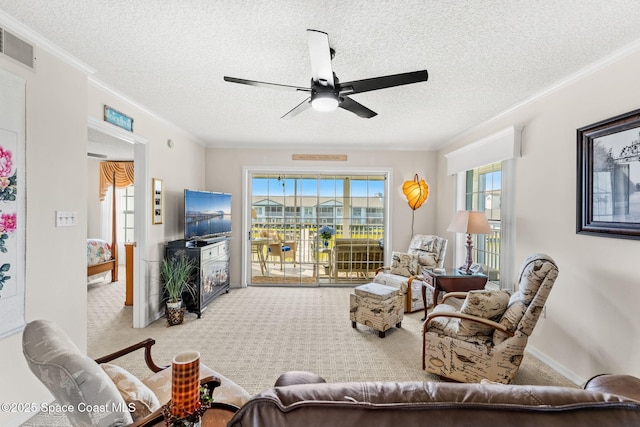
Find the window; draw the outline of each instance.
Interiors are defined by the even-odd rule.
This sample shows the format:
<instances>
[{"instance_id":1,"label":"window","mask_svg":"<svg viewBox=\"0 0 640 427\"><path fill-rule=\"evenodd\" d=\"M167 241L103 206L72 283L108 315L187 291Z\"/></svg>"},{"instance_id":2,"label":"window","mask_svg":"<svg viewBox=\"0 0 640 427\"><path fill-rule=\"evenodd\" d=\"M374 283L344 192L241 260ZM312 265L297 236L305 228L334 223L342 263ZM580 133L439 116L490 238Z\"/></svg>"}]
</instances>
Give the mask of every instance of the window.
<instances>
[{"instance_id":1,"label":"window","mask_svg":"<svg viewBox=\"0 0 640 427\"><path fill-rule=\"evenodd\" d=\"M447 162L447 174L457 175L456 206L459 211L471 206L489 208L488 217L494 228L493 234L480 239L476 248L476 256L490 264L495 263L495 271L489 271L491 281L499 281L502 289L513 289L516 278L516 261L514 257L516 227L515 222L516 161L521 155L522 126L514 125L464 146L445 155ZM457 236L455 245L457 263L464 258L464 236ZM467 190L467 179L470 178L469 192ZM474 180L478 184L474 191ZM473 174L468 178L468 171ZM494 164L500 166L491 168Z\"/></svg>"},{"instance_id":2,"label":"window","mask_svg":"<svg viewBox=\"0 0 640 427\"><path fill-rule=\"evenodd\" d=\"M350 270L346 267L334 268L334 249L335 239L353 239L352 247L360 248L358 239L380 239L384 237L386 225L384 201L387 188L386 174L342 173L333 174L295 171L289 174L249 171L251 190L250 208L255 210L256 214L250 221L251 229L249 233L252 237L251 254L244 268L251 283L311 285L364 282L371 281L377 265L369 270L354 262L355 267ZM283 243L282 248L290 253L274 256L281 250L279 246L273 247L259 239L269 239L269 233L276 233ZM331 227L334 232L331 239L320 239L318 230L323 226ZM376 241L376 249L381 246Z\"/></svg>"},{"instance_id":3,"label":"window","mask_svg":"<svg viewBox=\"0 0 640 427\"><path fill-rule=\"evenodd\" d=\"M501 221L502 181L502 163L498 162L466 171L465 190L465 210L484 211L494 233L487 235L473 235L473 258L476 263L483 264L485 273L489 275L489 280L499 282L500 278Z\"/></svg>"},{"instance_id":4,"label":"window","mask_svg":"<svg viewBox=\"0 0 640 427\"><path fill-rule=\"evenodd\" d=\"M122 217L122 226L123 236L119 237L119 241L126 243L134 242L134 186L131 185L117 192L121 195Z\"/></svg>"}]
</instances>

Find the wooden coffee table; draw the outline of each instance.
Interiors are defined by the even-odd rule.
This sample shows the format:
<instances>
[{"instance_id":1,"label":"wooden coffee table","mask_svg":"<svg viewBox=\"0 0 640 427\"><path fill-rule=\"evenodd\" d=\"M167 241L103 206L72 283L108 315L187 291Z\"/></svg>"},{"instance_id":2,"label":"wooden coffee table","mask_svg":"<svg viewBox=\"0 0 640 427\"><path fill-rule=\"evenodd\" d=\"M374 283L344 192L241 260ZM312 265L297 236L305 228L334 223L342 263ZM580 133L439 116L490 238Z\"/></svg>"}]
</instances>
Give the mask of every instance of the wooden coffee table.
<instances>
[{"instance_id":1,"label":"wooden coffee table","mask_svg":"<svg viewBox=\"0 0 640 427\"><path fill-rule=\"evenodd\" d=\"M223 403L218 403L214 402L211 408L206 410L202 417L201 423L201 427L226 427L228 422L239 409L235 406ZM164 417L159 409L159 411L151 416L149 420L141 424L134 424L139 427L165 427Z\"/></svg>"},{"instance_id":2,"label":"wooden coffee table","mask_svg":"<svg viewBox=\"0 0 640 427\"><path fill-rule=\"evenodd\" d=\"M435 273L431 270L425 269L423 271L422 297L424 305L424 318L421 320L426 320L427 313L426 290L427 285L431 286L434 290L433 295L433 306L437 305L440 291L447 292L465 292L475 290L484 289L488 279L487 275L481 274L468 274L459 272L457 268L446 270L441 273Z\"/></svg>"}]
</instances>

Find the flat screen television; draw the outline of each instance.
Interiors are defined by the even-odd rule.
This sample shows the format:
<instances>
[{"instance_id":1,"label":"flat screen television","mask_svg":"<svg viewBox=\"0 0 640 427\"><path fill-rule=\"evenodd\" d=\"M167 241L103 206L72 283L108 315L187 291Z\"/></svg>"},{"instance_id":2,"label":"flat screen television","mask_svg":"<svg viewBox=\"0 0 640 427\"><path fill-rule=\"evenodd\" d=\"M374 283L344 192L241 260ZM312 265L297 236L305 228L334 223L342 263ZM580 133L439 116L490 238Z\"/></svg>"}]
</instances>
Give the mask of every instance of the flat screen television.
<instances>
[{"instance_id":1,"label":"flat screen television","mask_svg":"<svg viewBox=\"0 0 640 427\"><path fill-rule=\"evenodd\" d=\"M231 194L227 193L202 191L184 189L184 195L185 217L185 227L184 238L187 240L197 240L229 235L231 234Z\"/></svg>"}]
</instances>

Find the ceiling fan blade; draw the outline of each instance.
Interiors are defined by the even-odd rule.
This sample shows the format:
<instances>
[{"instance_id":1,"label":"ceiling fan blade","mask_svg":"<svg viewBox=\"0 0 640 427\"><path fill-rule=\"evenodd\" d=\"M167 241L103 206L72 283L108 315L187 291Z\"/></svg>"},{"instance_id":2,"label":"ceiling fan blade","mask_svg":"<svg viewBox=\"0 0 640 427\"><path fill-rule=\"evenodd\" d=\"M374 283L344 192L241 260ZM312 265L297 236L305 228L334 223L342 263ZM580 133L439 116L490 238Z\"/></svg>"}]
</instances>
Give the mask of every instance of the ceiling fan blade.
<instances>
[{"instance_id":1,"label":"ceiling fan blade","mask_svg":"<svg viewBox=\"0 0 640 427\"><path fill-rule=\"evenodd\" d=\"M272 83L263 82L232 77L224 76L224 80L228 82L243 84L258 87L264 87L268 88L290 90L297 91L310 92L312 89L308 88L294 86Z\"/></svg>"},{"instance_id":2,"label":"ceiling fan blade","mask_svg":"<svg viewBox=\"0 0 640 427\"><path fill-rule=\"evenodd\" d=\"M310 104L311 97L309 97L303 101L284 115L280 118L283 119L288 119L297 116L297 115L311 107L311 102Z\"/></svg>"},{"instance_id":3,"label":"ceiling fan blade","mask_svg":"<svg viewBox=\"0 0 640 427\"><path fill-rule=\"evenodd\" d=\"M347 94L359 93L381 89L420 82L428 80L428 74L427 70L421 70L419 71L411 72L385 76L366 79L348 82L340 83L338 89L341 94Z\"/></svg>"},{"instance_id":4,"label":"ceiling fan blade","mask_svg":"<svg viewBox=\"0 0 640 427\"><path fill-rule=\"evenodd\" d=\"M315 30L308 29L307 32L313 82L321 85L322 86L335 87L334 78L331 63L331 50L329 44L327 33Z\"/></svg>"},{"instance_id":5,"label":"ceiling fan blade","mask_svg":"<svg viewBox=\"0 0 640 427\"><path fill-rule=\"evenodd\" d=\"M369 109L361 104L346 96L345 95L340 103L339 107L349 111L357 115L362 118L371 118L377 115L377 113Z\"/></svg>"}]
</instances>

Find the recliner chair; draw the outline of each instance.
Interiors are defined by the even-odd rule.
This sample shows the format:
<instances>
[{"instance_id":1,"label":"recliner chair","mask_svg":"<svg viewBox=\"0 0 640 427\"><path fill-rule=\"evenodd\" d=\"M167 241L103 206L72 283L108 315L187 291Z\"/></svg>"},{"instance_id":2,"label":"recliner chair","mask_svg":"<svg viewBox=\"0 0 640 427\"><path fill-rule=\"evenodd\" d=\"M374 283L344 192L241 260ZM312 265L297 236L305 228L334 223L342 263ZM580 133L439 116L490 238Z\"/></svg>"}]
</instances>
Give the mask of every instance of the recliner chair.
<instances>
[{"instance_id":1,"label":"recliner chair","mask_svg":"<svg viewBox=\"0 0 640 427\"><path fill-rule=\"evenodd\" d=\"M423 268L433 269L438 268L443 268L448 240L438 236L417 234L412 237L407 252L403 253L394 251L392 255L392 266L379 268L373 280L373 282L397 288L405 297L405 312L412 312L424 309L421 291L422 283L420 279ZM432 297L426 300L431 301Z\"/></svg>"},{"instance_id":2,"label":"recliner chair","mask_svg":"<svg viewBox=\"0 0 640 427\"><path fill-rule=\"evenodd\" d=\"M519 369L528 340L539 318L547 298L558 275L558 267L552 258L544 254L535 254L526 258L521 266L517 291L511 295L501 290L482 290L466 292L453 292L446 294L442 304L437 305L429 315L423 326L423 369L440 376L463 382L479 382L484 379L495 382L507 384L511 382ZM445 302L450 298L465 298L459 310Z\"/></svg>"}]
</instances>

